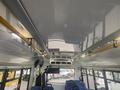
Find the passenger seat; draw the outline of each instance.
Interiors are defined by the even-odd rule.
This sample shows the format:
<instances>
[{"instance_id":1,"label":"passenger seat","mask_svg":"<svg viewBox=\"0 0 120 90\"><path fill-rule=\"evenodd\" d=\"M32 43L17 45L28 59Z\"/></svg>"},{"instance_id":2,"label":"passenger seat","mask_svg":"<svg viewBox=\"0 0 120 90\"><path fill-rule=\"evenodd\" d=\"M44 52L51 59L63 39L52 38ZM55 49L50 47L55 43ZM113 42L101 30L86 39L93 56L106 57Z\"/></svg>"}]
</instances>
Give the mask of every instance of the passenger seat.
<instances>
[{"instance_id":1,"label":"passenger seat","mask_svg":"<svg viewBox=\"0 0 120 90\"><path fill-rule=\"evenodd\" d=\"M32 87L32 89L30 90L42 90L40 86L36 86Z\"/></svg>"},{"instance_id":2,"label":"passenger seat","mask_svg":"<svg viewBox=\"0 0 120 90\"><path fill-rule=\"evenodd\" d=\"M47 85L44 90L54 90L53 86L51 85L53 84L47 84Z\"/></svg>"}]
</instances>

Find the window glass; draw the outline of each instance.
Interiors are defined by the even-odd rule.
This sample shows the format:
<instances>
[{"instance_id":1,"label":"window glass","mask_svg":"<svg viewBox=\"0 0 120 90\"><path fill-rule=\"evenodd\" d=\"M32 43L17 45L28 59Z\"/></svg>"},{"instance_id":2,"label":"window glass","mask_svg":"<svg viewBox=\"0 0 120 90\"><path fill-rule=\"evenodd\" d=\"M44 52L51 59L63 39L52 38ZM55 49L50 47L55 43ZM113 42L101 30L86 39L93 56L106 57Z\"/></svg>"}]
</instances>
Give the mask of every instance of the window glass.
<instances>
[{"instance_id":1,"label":"window glass","mask_svg":"<svg viewBox=\"0 0 120 90\"><path fill-rule=\"evenodd\" d=\"M28 81L30 76L29 73L29 71L25 69L24 71L23 69L23 73L22 78L24 81Z\"/></svg>"},{"instance_id":2,"label":"window glass","mask_svg":"<svg viewBox=\"0 0 120 90\"><path fill-rule=\"evenodd\" d=\"M93 76L89 75L88 77L89 85L90 90L95 90L94 80Z\"/></svg>"},{"instance_id":3,"label":"window glass","mask_svg":"<svg viewBox=\"0 0 120 90\"><path fill-rule=\"evenodd\" d=\"M93 75L93 71L91 69L89 73L91 74L89 75Z\"/></svg>"},{"instance_id":4,"label":"window glass","mask_svg":"<svg viewBox=\"0 0 120 90\"><path fill-rule=\"evenodd\" d=\"M110 72L106 71L106 78L109 79L113 80L113 76L112 72Z\"/></svg>"},{"instance_id":5,"label":"window glass","mask_svg":"<svg viewBox=\"0 0 120 90\"><path fill-rule=\"evenodd\" d=\"M27 88L30 76L30 69L24 69L23 71L21 83L20 90L27 90Z\"/></svg>"},{"instance_id":6,"label":"window glass","mask_svg":"<svg viewBox=\"0 0 120 90\"><path fill-rule=\"evenodd\" d=\"M93 71L95 72L95 76L99 77L103 77L103 72L101 71Z\"/></svg>"},{"instance_id":7,"label":"window glass","mask_svg":"<svg viewBox=\"0 0 120 90\"><path fill-rule=\"evenodd\" d=\"M0 82L2 82L4 72L2 71L0 71Z\"/></svg>"},{"instance_id":8,"label":"window glass","mask_svg":"<svg viewBox=\"0 0 120 90\"><path fill-rule=\"evenodd\" d=\"M107 81L109 90L120 90L120 83L115 82L108 80Z\"/></svg>"},{"instance_id":9,"label":"window glass","mask_svg":"<svg viewBox=\"0 0 120 90\"><path fill-rule=\"evenodd\" d=\"M15 74L15 78L19 78L21 73L20 69L19 71L18 69Z\"/></svg>"},{"instance_id":10,"label":"window glass","mask_svg":"<svg viewBox=\"0 0 120 90\"><path fill-rule=\"evenodd\" d=\"M28 75L30 75L30 69L28 69L27 74Z\"/></svg>"},{"instance_id":11,"label":"window glass","mask_svg":"<svg viewBox=\"0 0 120 90\"><path fill-rule=\"evenodd\" d=\"M11 70L13 71L8 71L8 75L7 80L14 79L15 71Z\"/></svg>"},{"instance_id":12,"label":"window glass","mask_svg":"<svg viewBox=\"0 0 120 90\"><path fill-rule=\"evenodd\" d=\"M87 77L85 74L83 77L83 80L85 84L86 88L88 88Z\"/></svg>"},{"instance_id":13,"label":"window glass","mask_svg":"<svg viewBox=\"0 0 120 90\"><path fill-rule=\"evenodd\" d=\"M87 69L87 74L89 74L89 69Z\"/></svg>"},{"instance_id":14,"label":"window glass","mask_svg":"<svg viewBox=\"0 0 120 90\"><path fill-rule=\"evenodd\" d=\"M120 73L116 72L114 72L114 80L119 81L120 81Z\"/></svg>"},{"instance_id":15,"label":"window glass","mask_svg":"<svg viewBox=\"0 0 120 90\"><path fill-rule=\"evenodd\" d=\"M83 76L85 73L86 75L86 70L84 69L82 69Z\"/></svg>"},{"instance_id":16,"label":"window glass","mask_svg":"<svg viewBox=\"0 0 120 90\"><path fill-rule=\"evenodd\" d=\"M13 81L6 82L5 86L5 90L17 90L18 80L19 82L18 78L17 80L11 80Z\"/></svg>"},{"instance_id":17,"label":"window glass","mask_svg":"<svg viewBox=\"0 0 120 90\"><path fill-rule=\"evenodd\" d=\"M67 81L65 80L73 80L74 78L75 73L74 75L74 69L65 69L61 68L60 71L60 73L56 74L48 74L48 79L49 83L63 83Z\"/></svg>"},{"instance_id":18,"label":"window glass","mask_svg":"<svg viewBox=\"0 0 120 90\"><path fill-rule=\"evenodd\" d=\"M27 74L27 70L25 70L27 69L23 70L23 75L26 75Z\"/></svg>"},{"instance_id":19,"label":"window glass","mask_svg":"<svg viewBox=\"0 0 120 90\"><path fill-rule=\"evenodd\" d=\"M98 71L94 71L95 75L95 76L99 76L99 75Z\"/></svg>"},{"instance_id":20,"label":"window glass","mask_svg":"<svg viewBox=\"0 0 120 90\"><path fill-rule=\"evenodd\" d=\"M102 71L98 71L99 77L103 77L103 72Z\"/></svg>"},{"instance_id":21,"label":"window glass","mask_svg":"<svg viewBox=\"0 0 120 90\"><path fill-rule=\"evenodd\" d=\"M102 78L100 78L96 77L96 82L97 90L106 90L105 87L104 79Z\"/></svg>"}]
</instances>

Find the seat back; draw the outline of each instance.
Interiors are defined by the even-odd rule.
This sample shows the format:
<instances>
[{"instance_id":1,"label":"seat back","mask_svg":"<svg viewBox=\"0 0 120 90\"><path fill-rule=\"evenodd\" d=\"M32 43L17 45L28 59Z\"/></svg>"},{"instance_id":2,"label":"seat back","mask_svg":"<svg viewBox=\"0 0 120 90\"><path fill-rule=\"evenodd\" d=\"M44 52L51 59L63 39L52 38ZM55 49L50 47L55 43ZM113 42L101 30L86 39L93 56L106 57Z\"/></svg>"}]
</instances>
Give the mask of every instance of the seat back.
<instances>
[{"instance_id":1,"label":"seat back","mask_svg":"<svg viewBox=\"0 0 120 90\"><path fill-rule=\"evenodd\" d=\"M65 90L87 90L84 83L82 81L78 80L68 80L70 81L66 81L65 88Z\"/></svg>"},{"instance_id":2,"label":"seat back","mask_svg":"<svg viewBox=\"0 0 120 90\"><path fill-rule=\"evenodd\" d=\"M51 84L47 84L47 86L43 89L46 90L54 90L53 86Z\"/></svg>"},{"instance_id":3,"label":"seat back","mask_svg":"<svg viewBox=\"0 0 120 90\"><path fill-rule=\"evenodd\" d=\"M30 90L42 90L40 86L36 86L32 87L32 89Z\"/></svg>"}]
</instances>

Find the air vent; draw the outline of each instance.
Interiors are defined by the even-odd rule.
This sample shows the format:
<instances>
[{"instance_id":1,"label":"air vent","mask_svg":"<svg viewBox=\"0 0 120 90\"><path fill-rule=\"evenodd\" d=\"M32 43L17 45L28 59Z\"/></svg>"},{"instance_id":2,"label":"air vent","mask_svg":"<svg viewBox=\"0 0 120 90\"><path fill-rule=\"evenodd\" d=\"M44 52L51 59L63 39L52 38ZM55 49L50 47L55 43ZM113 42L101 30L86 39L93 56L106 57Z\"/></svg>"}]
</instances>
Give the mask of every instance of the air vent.
<instances>
[{"instance_id":1,"label":"air vent","mask_svg":"<svg viewBox=\"0 0 120 90\"><path fill-rule=\"evenodd\" d=\"M66 64L66 62L62 62L62 64Z\"/></svg>"},{"instance_id":2,"label":"air vent","mask_svg":"<svg viewBox=\"0 0 120 90\"><path fill-rule=\"evenodd\" d=\"M60 62L56 62L56 64L60 64Z\"/></svg>"},{"instance_id":3,"label":"air vent","mask_svg":"<svg viewBox=\"0 0 120 90\"><path fill-rule=\"evenodd\" d=\"M51 64L55 64L55 62L51 62Z\"/></svg>"},{"instance_id":4,"label":"air vent","mask_svg":"<svg viewBox=\"0 0 120 90\"><path fill-rule=\"evenodd\" d=\"M59 65L71 65L73 61L73 59L67 58L50 58L50 64L52 64L56 65L54 64Z\"/></svg>"},{"instance_id":5,"label":"air vent","mask_svg":"<svg viewBox=\"0 0 120 90\"><path fill-rule=\"evenodd\" d=\"M54 64L57 65L55 64L60 65L69 65L67 64L71 65L73 63L69 62L57 62L59 61L55 62L53 61L54 62L50 62L50 64Z\"/></svg>"}]
</instances>

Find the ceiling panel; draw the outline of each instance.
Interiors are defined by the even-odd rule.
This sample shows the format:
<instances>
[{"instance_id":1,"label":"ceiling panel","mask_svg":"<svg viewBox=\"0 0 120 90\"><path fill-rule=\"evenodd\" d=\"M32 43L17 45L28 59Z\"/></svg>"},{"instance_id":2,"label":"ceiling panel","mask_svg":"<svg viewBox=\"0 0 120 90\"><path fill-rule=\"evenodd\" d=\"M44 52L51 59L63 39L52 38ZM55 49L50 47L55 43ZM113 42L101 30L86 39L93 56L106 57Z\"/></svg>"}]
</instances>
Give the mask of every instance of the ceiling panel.
<instances>
[{"instance_id":1,"label":"ceiling panel","mask_svg":"<svg viewBox=\"0 0 120 90\"><path fill-rule=\"evenodd\" d=\"M47 40L49 38L50 38L57 33L62 33L62 35L67 42L74 43L78 43L80 42L82 37L84 37L89 33L90 33L93 28L94 28L93 26L100 21L103 20L103 19L106 14L114 5L118 4L119 0L22 0L23 3L25 7L33 21L34 25L35 24L43 38Z\"/></svg>"}]
</instances>

